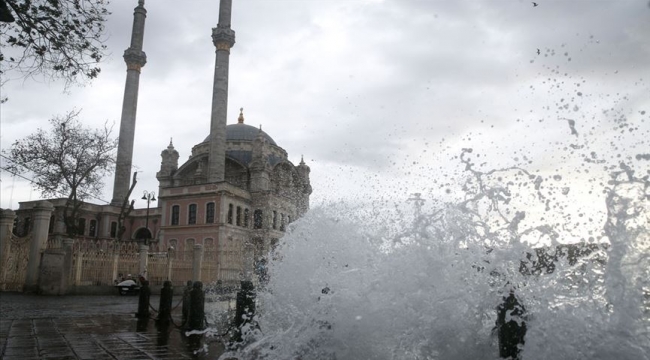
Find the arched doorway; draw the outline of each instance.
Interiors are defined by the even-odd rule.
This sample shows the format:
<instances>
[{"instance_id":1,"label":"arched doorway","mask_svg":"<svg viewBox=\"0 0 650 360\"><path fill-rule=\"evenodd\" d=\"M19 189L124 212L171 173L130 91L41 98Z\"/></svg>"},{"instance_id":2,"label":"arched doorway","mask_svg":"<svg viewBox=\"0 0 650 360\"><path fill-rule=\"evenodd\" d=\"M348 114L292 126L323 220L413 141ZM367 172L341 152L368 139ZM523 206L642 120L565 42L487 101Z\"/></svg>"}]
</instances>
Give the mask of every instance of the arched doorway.
<instances>
[{"instance_id":1,"label":"arched doorway","mask_svg":"<svg viewBox=\"0 0 650 360\"><path fill-rule=\"evenodd\" d=\"M150 230L146 228L141 228L137 230L135 234L135 239L137 240L146 239L150 239L152 238L152 234Z\"/></svg>"}]
</instances>

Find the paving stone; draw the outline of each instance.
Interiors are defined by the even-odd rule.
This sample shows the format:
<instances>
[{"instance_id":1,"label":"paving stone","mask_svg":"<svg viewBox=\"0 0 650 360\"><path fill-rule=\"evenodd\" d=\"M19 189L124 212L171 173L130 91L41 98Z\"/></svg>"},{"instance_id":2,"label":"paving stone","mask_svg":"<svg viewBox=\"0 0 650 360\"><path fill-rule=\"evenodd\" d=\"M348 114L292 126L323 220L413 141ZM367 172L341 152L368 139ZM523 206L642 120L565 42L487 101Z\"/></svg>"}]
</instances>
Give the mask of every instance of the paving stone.
<instances>
[{"instance_id":1,"label":"paving stone","mask_svg":"<svg viewBox=\"0 0 650 360\"><path fill-rule=\"evenodd\" d=\"M223 351L211 351L207 354L192 355L178 329L171 326L167 332L161 332L153 319L143 325L133 317L133 312L137 305L137 298L127 299L118 296L112 297L82 297L72 296L54 297L32 296L2 293L3 298L0 302L0 352L0 359L14 360L44 359L197 359L216 358ZM175 312L175 317L180 319L180 306ZM158 302L152 298L152 303Z\"/></svg>"},{"instance_id":2,"label":"paving stone","mask_svg":"<svg viewBox=\"0 0 650 360\"><path fill-rule=\"evenodd\" d=\"M37 356L17 355L5 355L1 358L4 360L38 360L41 358Z\"/></svg>"},{"instance_id":3,"label":"paving stone","mask_svg":"<svg viewBox=\"0 0 650 360\"><path fill-rule=\"evenodd\" d=\"M38 352L36 348L34 347L14 347L12 348L6 348L4 351L3 356L16 356L20 355L29 356L38 356Z\"/></svg>"},{"instance_id":4,"label":"paving stone","mask_svg":"<svg viewBox=\"0 0 650 360\"><path fill-rule=\"evenodd\" d=\"M35 347L37 344L36 338L30 337L10 337L7 340L7 344L5 345L9 348L16 347Z\"/></svg>"}]
</instances>

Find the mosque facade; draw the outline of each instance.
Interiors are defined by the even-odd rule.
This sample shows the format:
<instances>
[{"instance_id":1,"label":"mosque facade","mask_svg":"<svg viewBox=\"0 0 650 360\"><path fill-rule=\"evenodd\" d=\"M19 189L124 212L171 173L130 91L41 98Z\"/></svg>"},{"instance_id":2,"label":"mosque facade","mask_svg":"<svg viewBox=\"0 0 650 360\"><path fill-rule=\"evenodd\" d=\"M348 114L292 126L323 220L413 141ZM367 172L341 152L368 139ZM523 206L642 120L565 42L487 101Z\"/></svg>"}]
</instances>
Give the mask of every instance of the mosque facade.
<instances>
[{"instance_id":1,"label":"mosque facade","mask_svg":"<svg viewBox=\"0 0 650 360\"><path fill-rule=\"evenodd\" d=\"M138 92L141 72L146 63L146 54L142 50L146 13L143 0L139 0L135 9L131 45L124 53L127 71L112 202L104 205L83 203L79 220L78 237L82 239L94 239L98 243L107 243L121 236L121 241L132 242L146 239L151 251L189 251L198 244L221 251L233 247L250 249L257 258L265 255L281 238L289 223L303 215L309 208L309 198L312 191L310 183L310 169L302 160L297 166L289 161L287 151L277 144L271 136L259 128L246 124L242 108L235 124L227 124L229 61L230 51L235 43L235 33L230 26L232 0L220 0L218 27L212 29L212 38L216 53L211 116L208 136L193 147L188 160L180 165L179 154L172 142L162 151L160 168L156 175L159 185L156 202L148 209L133 209L123 221L119 220L124 204L128 204L132 179L132 160ZM67 199L51 199L55 209L50 222L50 238L62 237L66 233L62 216ZM15 229L17 235L29 231L31 211L37 201L20 202Z\"/></svg>"}]
</instances>

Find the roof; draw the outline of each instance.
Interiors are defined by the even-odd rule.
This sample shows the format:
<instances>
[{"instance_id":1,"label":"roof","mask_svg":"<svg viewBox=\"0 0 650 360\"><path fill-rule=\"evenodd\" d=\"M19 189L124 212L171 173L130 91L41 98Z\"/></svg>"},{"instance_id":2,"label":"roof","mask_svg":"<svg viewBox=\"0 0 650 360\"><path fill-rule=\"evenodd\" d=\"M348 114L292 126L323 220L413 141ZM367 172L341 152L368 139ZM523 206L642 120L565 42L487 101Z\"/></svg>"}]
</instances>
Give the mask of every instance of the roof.
<instances>
[{"instance_id":1,"label":"roof","mask_svg":"<svg viewBox=\"0 0 650 360\"><path fill-rule=\"evenodd\" d=\"M233 124L227 125L226 130L226 141L254 141L260 131L262 132L262 136L272 145L277 146L276 142L266 133L260 129L243 123ZM209 142L209 136L203 141L205 142Z\"/></svg>"},{"instance_id":2,"label":"roof","mask_svg":"<svg viewBox=\"0 0 650 360\"><path fill-rule=\"evenodd\" d=\"M247 167L251 163L252 159L252 152L245 150L227 150L226 153L229 157L238 161ZM271 154L266 157L266 161L272 166L274 166L282 161L283 159L273 154Z\"/></svg>"}]
</instances>

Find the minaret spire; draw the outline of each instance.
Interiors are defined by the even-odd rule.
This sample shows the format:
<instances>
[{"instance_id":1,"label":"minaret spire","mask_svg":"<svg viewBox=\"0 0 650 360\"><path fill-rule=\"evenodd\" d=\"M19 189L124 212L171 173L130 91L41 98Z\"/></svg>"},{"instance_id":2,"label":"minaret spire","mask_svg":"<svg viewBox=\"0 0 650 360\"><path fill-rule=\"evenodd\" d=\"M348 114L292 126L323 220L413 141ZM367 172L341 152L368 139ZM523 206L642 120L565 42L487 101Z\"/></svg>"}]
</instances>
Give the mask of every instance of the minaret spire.
<instances>
[{"instance_id":1,"label":"minaret spire","mask_svg":"<svg viewBox=\"0 0 650 360\"><path fill-rule=\"evenodd\" d=\"M127 196L130 185L137 105L140 72L146 61L146 54L142 51L145 25L146 11L144 7L144 0L138 0L138 5L134 10L134 17L130 47L125 52L123 56L127 66L127 73L120 126L119 139L113 193L111 204L120 206Z\"/></svg>"},{"instance_id":2,"label":"minaret spire","mask_svg":"<svg viewBox=\"0 0 650 360\"><path fill-rule=\"evenodd\" d=\"M224 181L225 177L226 128L227 122L228 87L229 61L230 49L235 43L235 33L231 28L232 0L220 0L219 15L219 21L216 28L212 28L212 35L213 43L216 48L216 54L211 116L208 169L208 174L207 181L210 183Z\"/></svg>"}]
</instances>

